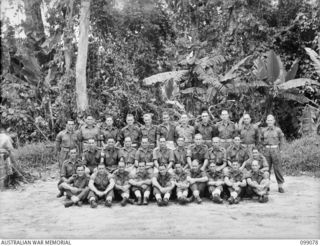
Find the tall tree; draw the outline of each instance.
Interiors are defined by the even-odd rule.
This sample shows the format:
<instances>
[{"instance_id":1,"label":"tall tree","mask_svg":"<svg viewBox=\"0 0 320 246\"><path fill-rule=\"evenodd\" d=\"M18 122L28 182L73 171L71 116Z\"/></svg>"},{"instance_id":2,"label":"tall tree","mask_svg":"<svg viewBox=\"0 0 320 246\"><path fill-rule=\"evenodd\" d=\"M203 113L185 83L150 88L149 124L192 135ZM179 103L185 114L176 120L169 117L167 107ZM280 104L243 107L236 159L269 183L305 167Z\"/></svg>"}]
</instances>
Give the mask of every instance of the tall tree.
<instances>
[{"instance_id":1,"label":"tall tree","mask_svg":"<svg viewBox=\"0 0 320 246\"><path fill-rule=\"evenodd\" d=\"M31 35L37 41L45 37L43 21L42 22L41 10L41 6L42 0L24 0L24 7L25 11L26 19L24 27L26 35L29 36Z\"/></svg>"},{"instance_id":2,"label":"tall tree","mask_svg":"<svg viewBox=\"0 0 320 246\"><path fill-rule=\"evenodd\" d=\"M86 68L87 64L88 46L88 35L90 20L90 0L82 0L81 3L80 13L79 34L78 51L76 67L76 94L77 106L78 112L83 112L87 110L88 106L87 86L86 79Z\"/></svg>"}]
</instances>

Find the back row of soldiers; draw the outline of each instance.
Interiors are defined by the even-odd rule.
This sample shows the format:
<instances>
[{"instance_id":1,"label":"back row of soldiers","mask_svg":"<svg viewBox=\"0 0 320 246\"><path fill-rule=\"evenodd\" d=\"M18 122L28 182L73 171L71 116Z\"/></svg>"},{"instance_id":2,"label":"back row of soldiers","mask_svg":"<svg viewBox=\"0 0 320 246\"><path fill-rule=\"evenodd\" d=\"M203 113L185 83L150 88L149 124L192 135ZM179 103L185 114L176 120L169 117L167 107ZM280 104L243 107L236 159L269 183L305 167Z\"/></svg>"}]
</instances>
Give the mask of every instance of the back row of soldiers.
<instances>
[{"instance_id":1,"label":"back row of soldiers","mask_svg":"<svg viewBox=\"0 0 320 246\"><path fill-rule=\"evenodd\" d=\"M261 129L252 124L249 114L245 114L239 124L235 124L229 120L228 111L221 111L221 121L214 125L210 124L208 112L203 112L201 116L202 122L194 127L188 124L188 116L183 114L178 125L171 122L168 113L163 113L163 123L158 126L153 126L150 114L143 115L145 124L140 128L134 124L134 115L127 115L127 126L120 130L113 126L113 117L107 117L105 123L100 127L95 126L92 116L87 117L87 124L81 127L78 131L74 131L74 122L69 121L65 130L59 133L56 140L56 147L60 157L61 177L65 174L69 166L70 171L73 165L67 157L70 150L76 148L81 152L82 162L85 166L87 174L94 173L99 163L104 164L108 173L112 173L118 168L118 164L121 160L128 171L134 175L138 168L139 163L144 162L149 173L157 173L160 165L164 165L172 174L172 168L179 163L183 169L191 169L191 165L194 160L198 161L202 171L206 171L212 162L221 170L235 162L239 162L241 170L250 166L254 160L258 161L260 169L270 172L273 165L280 192L284 193L283 186L284 180L280 168L280 150L284 140L284 136L280 128L275 127L275 119L271 114L267 118L267 128Z\"/></svg>"}]
</instances>

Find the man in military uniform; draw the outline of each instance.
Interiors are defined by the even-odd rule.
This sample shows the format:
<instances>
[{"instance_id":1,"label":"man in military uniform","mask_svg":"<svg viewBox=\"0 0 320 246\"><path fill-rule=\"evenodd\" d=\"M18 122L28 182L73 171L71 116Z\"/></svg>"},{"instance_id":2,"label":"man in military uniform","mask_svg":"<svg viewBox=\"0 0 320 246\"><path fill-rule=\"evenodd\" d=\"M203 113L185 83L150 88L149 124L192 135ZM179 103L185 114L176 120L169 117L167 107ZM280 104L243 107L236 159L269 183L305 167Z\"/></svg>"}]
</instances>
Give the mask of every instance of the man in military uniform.
<instances>
[{"instance_id":1,"label":"man in military uniform","mask_svg":"<svg viewBox=\"0 0 320 246\"><path fill-rule=\"evenodd\" d=\"M268 201L268 192L270 183L269 178L269 173L267 172L263 172L260 170L260 166L257 160L253 160L250 173L247 179L248 189L252 189L254 193L258 195L259 197L259 202L264 203Z\"/></svg>"},{"instance_id":2,"label":"man in military uniform","mask_svg":"<svg viewBox=\"0 0 320 246\"><path fill-rule=\"evenodd\" d=\"M224 174L225 176L224 181L226 186L227 186L230 193L230 196L228 200L229 204L238 204L240 201L240 196L243 188L246 187L246 181L244 173L240 170L240 166L239 162L235 160L235 161L232 162L230 167L225 169L224 170Z\"/></svg>"},{"instance_id":3,"label":"man in military uniform","mask_svg":"<svg viewBox=\"0 0 320 246\"><path fill-rule=\"evenodd\" d=\"M222 169L218 169L216 164L213 162L212 161L209 165L209 168L207 172L208 179L207 186L208 184L208 189L213 202L215 203L219 203L219 204L223 203L223 201L221 197L221 194L223 190L224 180L224 173Z\"/></svg>"},{"instance_id":4,"label":"man in military uniform","mask_svg":"<svg viewBox=\"0 0 320 246\"><path fill-rule=\"evenodd\" d=\"M70 149L69 154L70 158L64 161L64 162L60 171L60 180L58 183L58 187L60 191L60 192L57 196L58 199L64 195L64 190L61 190L59 187L60 184L67 181L76 171L76 166L81 164L81 160L80 160L77 158L78 154L77 149L73 148L75 149Z\"/></svg>"},{"instance_id":5,"label":"man in military uniform","mask_svg":"<svg viewBox=\"0 0 320 246\"><path fill-rule=\"evenodd\" d=\"M188 202L188 195L189 183L187 180L188 171L185 170L181 164L182 163L175 163L174 167L174 178L176 186L176 195L179 203L183 205L184 204Z\"/></svg>"},{"instance_id":6,"label":"man in military uniform","mask_svg":"<svg viewBox=\"0 0 320 246\"><path fill-rule=\"evenodd\" d=\"M157 133L157 139L159 142L160 137L165 137L165 138L167 142L166 144L168 148L174 150L175 148L175 143L174 145L175 138L174 140L175 128L176 126L170 121L170 117L168 112L163 112L162 117L163 123L158 126Z\"/></svg>"},{"instance_id":7,"label":"man in military uniform","mask_svg":"<svg viewBox=\"0 0 320 246\"><path fill-rule=\"evenodd\" d=\"M267 124L268 126L264 129L262 129L261 137L261 141L264 147L264 151L263 152L268 162L269 166L269 172L271 175L271 171L272 167L273 167L276 178L278 185L278 190L280 193L284 193L283 185L284 181L281 168L281 149L283 145L284 139L284 135L281 129L280 128L275 126L275 120L273 115L268 115L267 118Z\"/></svg>"},{"instance_id":8,"label":"man in military uniform","mask_svg":"<svg viewBox=\"0 0 320 246\"><path fill-rule=\"evenodd\" d=\"M130 195L130 189L131 185L129 183L130 178L130 174L129 171L125 170L125 164L123 161L119 161L118 168L113 174L113 175L115 182L114 190L122 197L121 206L126 206L126 205L129 201L131 204L131 201L129 197Z\"/></svg>"},{"instance_id":9,"label":"man in military uniform","mask_svg":"<svg viewBox=\"0 0 320 246\"><path fill-rule=\"evenodd\" d=\"M122 145L124 143L124 139L127 137L130 137L132 142L132 147L138 149L141 137L141 132L139 127L135 125L134 124L134 117L132 114L128 114L126 118L127 126L121 129L119 136L119 141Z\"/></svg>"},{"instance_id":10,"label":"man in military uniform","mask_svg":"<svg viewBox=\"0 0 320 246\"><path fill-rule=\"evenodd\" d=\"M209 115L207 111L203 111L201 115L201 122L195 126L195 134L200 134L202 135L204 144L205 144L210 148L212 144L212 138L218 136L218 130L216 126L210 123L209 119Z\"/></svg>"},{"instance_id":11,"label":"man in military uniform","mask_svg":"<svg viewBox=\"0 0 320 246\"><path fill-rule=\"evenodd\" d=\"M101 158L100 162L104 164L106 166L106 170L111 173L112 173L116 170L118 166L118 162L119 162L121 157L119 148L115 147L115 140L111 137L110 136L108 140L107 138L107 144L104 148L101 153Z\"/></svg>"},{"instance_id":12,"label":"man in military uniform","mask_svg":"<svg viewBox=\"0 0 320 246\"><path fill-rule=\"evenodd\" d=\"M154 149L157 145L157 126L153 125L152 123L152 119L150 114L144 114L143 118L145 125L142 125L140 128L142 138L148 138L150 147Z\"/></svg>"},{"instance_id":13,"label":"man in military uniform","mask_svg":"<svg viewBox=\"0 0 320 246\"><path fill-rule=\"evenodd\" d=\"M218 170L220 170L224 169L227 165L227 159L226 150L222 147L220 145L220 141L219 137L214 137L212 140L212 146L208 151L208 155L209 159L208 163L214 163L217 167ZM206 167L205 168L206 170Z\"/></svg>"},{"instance_id":14,"label":"man in military uniform","mask_svg":"<svg viewBox=\"0 0 320 246\"><path fill-rule=\"evenodd\" d=\"M72 199L64 204L65 207L69 207L75 204L79 206L81 206L84 200L87 198L89 191L88 182L89 184L89 178L85 173L85 167L82 165L78 165L76 168L76 174L72 175L68 180L64 182L59 185L59 189L63 192L67 192L66 193L67 198Z\"/></svg>"},{"instance_id":15,"label":"man in military uniform","mask_svg":"<svg viewBox=\"0 0 320 246\"><path fill-rule=\"evenodd\" d=\"M100 159L101 151L97 149L96 143L94 139L89 139L88 141L88 145L87 149L83 152L82 157L82 161L86 168L85 170L87 174L91 175L94 172L98 165L100 161Z\"/></svg>"},{"instance_id":16,"label":"man in military uniform","mask_svg":"<svg viewBox=\"0 0 320 246\"><path fill-rule=\"evenodd\" d=\"M114 193L113 190L115 183L115 182L112 176L106 169L105 165L101 162L98 166L98 168L97 172L93 173L90 178L89 185L90 191L88 195L88 199L90 203L91 208L96 208L97 206L97 202L100 198L101 199L105 200L105 206L110 207L112 206L112 201L114 197Z\"/></svg>"},{"instance_id":17,"label":"man in military uniform","mask_svg":"<svg viewBox=\"0 0 320 246\"><path fill-rule=\"evenodd\" d=\"M253 147L252 150L252 157L245 161L240 168L240 169L245 171L247 172L251 170L252 163L255 159L258 162L259 166L259 170L262 172L268 172L269 168L269 166L266 158L260 153L256 147Z\"/></svg>"},{"instance_id":18,"label":"man in military uniform","mask_svg":"<svg viewBox=\"0 0 320 246\"><path fill-rule=\"evenodd\" d=\"M118 128L116 128L113 124L114 122L112 116L106 116L106 119L104 124L102 124L101 129L101 133L98 137L101 142L102 142L100 146L98 145L99 147L103 147L103 144L105 144L109 138L113 138L116 142L115 146L120 147L119 138L120 138L119 136L120 132Z\"/></svg>"},{"instance_id":19,"label":"man in military uniform","mask_svg":"<svg viewBox=\"0 0 320 246\"><path fill-rule=\"evenodd\" d=\"M177 146L174 150L173 152L174 158L174 163L180 163L183 168L184 169L185 169L189 168L187 160L187 148L185 145L184 141L184 137L179 137L177 140Z\"/></svg>"},{"instance_id":20,"label":"man in military uniform","mask_svg":"<svg viewBox=\"0 0 320 246\"><path fill-rule=\"evenodd\" d=\"M189 119L187 115L188 114L182 114L180 120L180 124L177 125L175 129L175 141L176 139L176 142L179 137L183 137L185 141L185 145L188 147L193 143L193 139L195 134L195 130L193 126L189 125Z\"/></svg>"},{"instance_id":21,"label":"man in military uniform","mask_svg":"<svg viewBox=\"0 0 320 246\"><path fill-rule=\"evenodd\" d=\"M147 205L149 199L152 181L152 174L149 173L146 169L146 163L144 162L139 162L137 171L132 177L129 181L129 183L132 187L132 191L135 195L137 199L137 204L140 205ZM142 194L143 196L143 202L142 199Z\"/></svg>"},{"instance_id":22,"label":"man in military uniform","mask_svg":"<svg viewBox=\"0 0 320 246\"><path fill-rule=\"evenodd\" d=\"M196 134L195 137L194 141L195 143L194 144L190 146L189 150L187 152L187 161L190 167L193 160L198 160L202 170L204 171L208 163L208 149L207 145L203 144L202 134Z\"/></svg>"},{"instance_id":23,"label":"man in military uniform","mask_svg":"<svg viewBox=\"0 0 320 246\"><path fill-rule=\"evenodd\" d=\"M74 130L74 121L68 121L66 127L66 129L58 133L58 134L55 141L56 143L56 152L58 155L59 168L61 169L62 165L63 162L67 159L69 151L74 148L79 148L79 142L77 136L77 135Z\"/></svg>"},{"instance_id":24,"label":"man in military uniform","mask_svg":"<svg viewBox=\"0 0 320 246\"><path fill-rule=\"evenodd\" d=\"M126 164L126 169L132 172L134 168L135 158L135 156L137 149L133 148L132 146L132 142L130 137L126 137L124 140L124 147L120 149L120 157L122 161Z\"/></svg>"},{"instance_id":25,"label":"man in military uniform","mask_svg":"<svg viewBox=\"0 0 320 246\"><path fill-rule=\"evenodd\" d=\"M146 164L146 168L149 173L153 174L154 170L153 153L153 149L151 148L150 147L148 138L142 138L141 145L141 146L137 151L135 155L135 167L138 167L138 163L143 162L147 163Z\"/></svg>"},{"instance_id":26,"label":"man in military uniform","mask_svg":"<svg viewBox=\"0 0 320 246\"><path fill-rule=\"evenodd\" d=\"M86 119L86 124L81 127L78 132L78 138L81 144L80 145L80 153L82 153L88 146L88 140L91 139L95 139L95 141L98 141L98 137L100 132L100 129L96 126L94 122L94 118L92 116L88 116Z\"/></svg>"},{"instance_id":27,"label":"man in military uniform","mask_svg":"<svg viewBox=\"0 0 320 246\"><path fill-rule=\"evenodd\" d=\"M252 149L254 146L258 146L258 145L260 141L260 136L258 127L255 125L251 124L251 118L249 114L244 114L240 121L239 122L238 129L237 129L240 136L240 138L243 146L244 145L246 147L249 154L252 155Z\"/></svg>"},{"instance_id":28,"label":"man in military uniform","mask_svg":"<svg viewBox=\"0 0 320 246\"><path fill-rule=\"evenodd\" d=\"M229 164L234 161L237 161L242 165L244 161L248 160L250 156L245 146L241 145L241 141L239 136L235 136L234 139L233 143L227 150L227 160L229 163Z\"/></svg>"},{"instance_id":29,"label":"man in military uniform","mask_svg":"<svg viewBox=\"0 0 320 246\"><path fill-rule=\"evenodd\" d=\"M198 204L200 204L202 201L201 197L200 199L200 194L203 194L205 189L208 178L205 172L200 169L199 161L196 159L192 161L191 168L187 176L187 181L189 182L191 191L192 191L193 196Z\"/></svg>"},{"instance_id":30,"label":"man in military uniform","mask_svg":"<svg viewBox=\"0 0 320 246\"><path fill-rule=\"evenodd\" d=\"M171 194L172 191L175 186L174 179L173 175L168 172L168 170L165 165L161 164L160 164L159 168L159 172L154 176L152 180L153 190L154 195L157 201L158 206L166 206L168 205ZM162 198L163 195L163 200Z\"/></svg>"},{"instance_id":31,"label":"man in military uniform","mask_svg":"<svg viewBox=\"0 0 320 246\"><path fill-rule=\"evenodd\" d=\"M236 128L234 123L233 122L229 120L229 115L228 111L224 110L222 110L221 115L221 121L217 122L216 125L216 126L218 130L218 137L220 138L221 146L226 149L231 145L229 144L231 144L236 132Z\"/></svg>"},{"instance_id":32,"label":"man in military uniform","mask_svg":"<svg viewBox=\"0 0 320 246\"><path fill-rule=\"evenodd\" d=\"M155 166L156 167L158 167L160 165L165 165L171 174L174 161L174 158L173 151L166 146L166 141L165 137L161 137L159 140L159 147L155 148L153 151L153 158Z\"/></svg>"}]
</instances>

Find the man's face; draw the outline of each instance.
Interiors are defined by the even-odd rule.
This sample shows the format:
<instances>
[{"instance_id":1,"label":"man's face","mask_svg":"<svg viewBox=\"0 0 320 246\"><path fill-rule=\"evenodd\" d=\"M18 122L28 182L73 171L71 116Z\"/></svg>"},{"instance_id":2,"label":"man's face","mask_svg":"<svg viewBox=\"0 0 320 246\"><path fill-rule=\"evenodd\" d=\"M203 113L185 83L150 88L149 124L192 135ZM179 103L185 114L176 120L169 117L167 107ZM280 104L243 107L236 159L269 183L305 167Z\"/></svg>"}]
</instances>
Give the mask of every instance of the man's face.
<instances>
[{"instance_id":1,"label":"man's face","mask_svg":"<svg viewBox=\"0 0 320 246\"><path fill-rule=\"evenodd\" d=\"M252 151L253 158L256 158L254 159L258 158L259 154L259 151L255 149L255 150Z\"/></svg>"},{"instance_id":2,"label":"man's face","mask_svg":"<svg viewBox=\"0 0 320 246\"><path fill-rule=\"evenodd\" d=\"M180 120L182 124L187 124L188 122L188 116L186 115L182 115Z\"/></svg>"},{"instance_id":3,"label":"man's face","mask_svg":"<svg viewBox=\"0 0 320 246\"><path fill-rule=\"evenodd\" d=\"M78 166L76 171L77 175L81 177L84 176L85 172L85 171L83 166L79 166L79 168Z\"/></svg>"},{"instance_id":4,"label":"man's face","mask_svg":"<svg viewBox=\"0 0 320 246\"><path fill-rule=\"evenodd\" d=\"M235 137L234 140L234 144L237 146L239 146L241 142L240 137Z\"/></svg>"},{"instance_id":5,"label":"man's face","mask_svg":"<svg viewBox=\"0 0 320 246\"><path fill-rule=\"evenodd\" d=\"M150 116L149 115L144 117L144 121L145 125L149 125L147 126L151 125L151 121L152 121Z\"/></svg>"},{"instance_id":6,"label":"man's face","mask_svg":"<svg viewBox=\"0 0 320 246\"><path fill-rule=\"evenodd\" d=\"M159 167L159 172L161 175L165 175L167 171L166 167L162 165L162 166Z\"/></svg>"},{"instance_id":7,"label":"man's face","mask_svg":"<svg viewBox=\"0 0 320 246\"><path fill-rule=\"evenodd\" d=\"M163 118L163 123L168 123L170 119L169 115L165 114L164 113L162 120Z\"/></svg>"},{"instance_id":8,"label":"man's face","mask_svg":"<svg viewBox=\"0 0 320 246\"><path fill-rule=\"evenodd\" d=\"M184 145L184 139L182 138L178 138L177 140L177 144L179 147L183 147Z\"/></svg>"},{"instance_id":9,"label":"man's face","mask_svg":"<svg viewBox=\"0 0 320 246\"><path fill-rule=\"evenodd\" d=\"M91 150L95 149L96 146L95 141L96 140L90 139L88 142L88 148Z\"/></svg>"},{"instance_id":10,"label":"man's face","mask_svg":"<svg viewBox=\"0 0 320 246\"><path fill-rule=\"evenodd\" d=\"M213 170L214 172L216 168L216 164L212 163L209 165L209 170L213 172Z\"/></svg>"},{"instance_id":11,"label":"man's face","mask_svg":"<svg viewBox=\"0 0 320 246\"><path fill-rule=\"evenodd\" d=\"M209 121L209 117L208 113L204 112L205 113L202 113L201 117L203 122L206 123Z\"/></svg>"},{"instance_id":12,"label":"man's face","mask_svg":"<svg viewBox=\"0 0 320 246\"><path fill-rule=\"evenodd\" d=\"M199 163L195 161L193 163L192 161L191 169L195 171L199 169Z\"/></svg>"},{"instance_id":13,"label":"man's face","mask_svg":"<svg viewBox=\"0 0 320 246\"><path fill-rule=\"evenodd\" d=\"M231 166L233 169L238 170L240 165L239 166L239 162L235 161L233 162L232 162Z\"/></svg>"},{"instance_id":14,"label":"man's face","mask_svg":"<svg viewBox=\"0 0 320 246\"><path fill-rule=\"evenodd\" d=\"M98 168L98 173L100 173L100 174L105 172L106 170L106 169L105 165L99 165Z\"/></svg>"},{"instance_id":15,"label":"man's face","mask_svg":"<svg viewBox=\"0 0 320 246\"><path fill-rule=\"evenodd\" d=\"M149 145L149 143L147 139L142 139L142 140L141 144L142 148L147 148Z\"/></svg>"},{"instance_id":16,"label":"man's face","mask_svg":"<svg viewBox=\"0 0 320 246\"><path fill-rule=\"evenodd\" d=\"M165 148L166 146L166 142L165 138L161 138L160 137L159 142L161 148Z\"/></svg>"},{"instance_id":17,"label":"man's face","mask_svg":"<svg viewBox=\"0 0 320 246\"><path fill-rule=\"evenodd\" d=\"M253 161L251 166L253 171L256 172L259 170L259 165L258 161Z\"/></svg>"},{"instance_id":18,"label":"man's face","mask_svg":"<svg viewBox=\"0 0 320 246\"><path fill-rule=\"evenodd\" d=\"M221 141L217 138L213 138L212 143L212 144L214 147L218 147L220 142Z\"/></svg>"},{"instance_id":19,"label":"man's face","mask_svg":"<svg viewBox=\"0 0 320 246\"><path fill-rule=\"evenodd\" d=\"M133 125L134 121L134 118L132 117L127 117L126 121L128 125Z\"/></svg>"},{"instance_id":20,"label":"man's face","mask_svg":"<svg viewBox=\"0 0 320 246\"><path fill-rule=\"evenodd\" d=\"M226 120L225 121L229 119L229 115L227 111L222 111L221 116L220 116L222 120Z\"/></svg>"},{"instance_id":21,"label":"man's face","mask_svg":"<svg viewBox=\"0 0 320 246\"><path fill-rule=\"evenodd\" d=\"M112 126L113 124L113 119L111 117L107 117L109 118L106 118L106 122L107 126Z\"/></svg>"},{"instance_id":22,"label":"man's face","mask_svg":"<svg viewBox=\"0 0 320 246\"><path fill-rule=\"evenodd\" d=\"M267 124L269 127L274 126L275 121L274 118L270 117L268 117L266 123L267 121Z\"/></svg>"},{"instance_id":23,"label":"man's face","mask_svg":"<svg viewBox=\"0 0 320 246\"><path fill-rule=\"evenodd\" d=\"M196 135L194 141L197 146L201 145L202 141L202 137L200 135Z\"/></svg>"},{"instance_id":24,"label":"man's face","mask_svg":"<svg viewBox=\"0 0 320 246\"><path fill-rule=\"evenodd\" d=\"M244 115L243 120L244 123L246 124L250 124L251 120L250 116L248 115Z\"/></svg>"},{"instance_id":25,"label":"man's face","mask_svg":"<svg viewBox=\"0 0 320 246\"><path fill-rule=\"evenodd\" d=\"M129 137L125 138L125 139L124 143L125 147L130 148L132 144L131 138L127 138Z\"/></svg>"},{"instance_id":26,"label":"man's face","mask_svg":"<svg viewBox=\"0 0 320 246\"><path fill-rule=\"evenodd\" d=\"M77 151L75 150L70 150L70 153L69 154L71 159L74 160L76 159L77 155Z\"/></svg>"},{"instance_id":27,"label":"man's face","mask_svg":"<svg viewBox=\"0 0 320 246\"><path fill-rule=\"evenodd\" d=\"M143 172L145 171L145 163L139 163L138 166L138 171Z\"/></svg>"},{"instance_id":28,"label":"man's face","mask_svg":"<svg viewBox=\"0 0 320 246\"><path fill-rule=\"evenodd\" d=\"M92 126L94 123L94 119L92 117L88 117L86 121L86 123L90 126Z\"/></svg>"},{"instance_id":29,"label":"man's face","mask_svg":"<svg viewBox=\"0 0 320 246\"><path fill-rule=\"evenodd\" d=\"M178 164L175 164L175 168L178 173L180 173L182 170L182 165L180 163L176 163Z\"/></svg>"},{"instance_id":30,"label":"man's face","mask_svg":"<svg viewBox=\"0 0 320 246\"><path fill-rule=\"evenodd\" d=\"M118 163L118 168L120 173L123 173L125 170L125 163L121 161L121 162Z\"/></svg>"},{"instance_id":31,"label":"man's face","mask_svg":"<svg viewBox=\"0 0 320 246\"><path fill-rule=\"evenodd\" d=\"M74 123L68 122L66 126L66 129L69 131L73 131L74 129Z\"/></svg>"},{"instance_id":32,"label":"man's face","mask_svg":"<svg viewBox=\"0 0 320 246\"><path fill-rule=\"evenodd\" d=\"M110 147L114 147L115 143L115 140L113 139L108 139L107 142L107 146Z\"/></svg>"}]
</instances>

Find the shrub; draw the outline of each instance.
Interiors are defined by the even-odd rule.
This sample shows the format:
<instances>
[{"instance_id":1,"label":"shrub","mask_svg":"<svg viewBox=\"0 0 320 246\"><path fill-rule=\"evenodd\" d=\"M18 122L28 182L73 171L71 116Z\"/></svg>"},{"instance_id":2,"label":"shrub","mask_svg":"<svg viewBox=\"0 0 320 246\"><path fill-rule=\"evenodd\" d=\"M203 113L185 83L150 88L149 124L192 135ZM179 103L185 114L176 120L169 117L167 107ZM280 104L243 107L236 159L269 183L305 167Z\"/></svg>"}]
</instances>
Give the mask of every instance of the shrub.
<instances>
[{"instance_id":1,"label":"shrub","mask_svg":"<svg viewBox=\"0 0 320 246\"><path fill-rule=\"evenodd\" d=\"M305 136L301 138L285 144L282 155L283 165L285 169L286 174L295 175L305 174L305 173L316 176L316 177L320 177L320 135L313 135L311 136Z\"/></svg>"}]
</instances>

